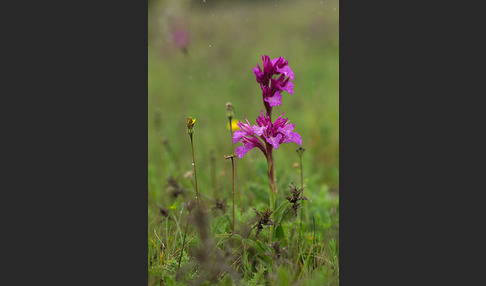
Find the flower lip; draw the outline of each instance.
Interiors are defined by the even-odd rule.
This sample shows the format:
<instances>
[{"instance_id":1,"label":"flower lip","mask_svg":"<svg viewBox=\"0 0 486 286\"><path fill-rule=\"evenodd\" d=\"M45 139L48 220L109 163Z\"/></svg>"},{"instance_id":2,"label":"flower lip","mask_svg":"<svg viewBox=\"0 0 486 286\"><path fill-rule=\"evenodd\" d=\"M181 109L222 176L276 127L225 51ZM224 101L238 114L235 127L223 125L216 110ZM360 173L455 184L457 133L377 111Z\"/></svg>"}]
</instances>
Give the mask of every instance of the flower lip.
<instances>
[{"instance_id":1,"label":"flower lip","mask_svg":"<svg viewBox=\"0 0 486 286\"><path fill-rule=\"evenodd\" d=\"M277 106L281 105L281 101L282 97L280 92L276 91L272 96L266 97L265 96L264 101L268 103L271 106L269 107Z\"/></svg>"}]
</instances>

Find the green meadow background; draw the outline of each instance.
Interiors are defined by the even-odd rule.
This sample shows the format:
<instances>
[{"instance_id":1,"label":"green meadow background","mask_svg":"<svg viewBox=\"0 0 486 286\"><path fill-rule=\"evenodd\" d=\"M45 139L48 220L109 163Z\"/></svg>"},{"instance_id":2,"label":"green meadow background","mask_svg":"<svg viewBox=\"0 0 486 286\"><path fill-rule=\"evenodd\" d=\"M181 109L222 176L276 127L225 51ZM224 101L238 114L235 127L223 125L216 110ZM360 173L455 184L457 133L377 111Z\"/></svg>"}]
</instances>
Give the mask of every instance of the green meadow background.
<instances>
[{"instance_id":1,"label":"green meadow background","mask_svg":"<svg viewBox=\"0 0 486 286\"><path fill-rule=\"evenodd\" d=\"M196 118L194 138L198 188L202 198L211 208L215 198L227 199L228 207L226 214L212 217L211 232L215 239L231 232L232 183L231 162L223 157L233 152L225 104L230 101L235 109L235 118L241 120L246 117L253 124L263 108L261 91L252 71L263 55L269 55L271 59L281 56L287 60L295 75L293 96L282 91L282 105L274 107L272 116L274 121L284 111L284 118L289 118L302 138L305 151L302 157L304 193L311 201L304 204L303 210L302 235L298 240L289 233L296 227L290 215L282 225L285 238L280 241L290 249L298 247L299 251L286 257L296 263L290 268L275 262L258 266L249 262L242 262L240 270L245 285L304 285L339 285L339 18L338 0L326 1L213 1L151 0L148 6L148 209L149 285L156 285L159 280L168 285L178 285L175 278L178 254L182 244L183 230L181 223L184 219L183 203L194 198L194 183L191 147L186 125L188 116ZM269 191L266 160L260 150L256 148L237 161L242 207L240 212L238 194L236 211L237 233L242 223L250 223L255 216L253 209L264 210L269 203ZM290 195L288 185L292 182L300 186L299 156L296 151L299 145L290 143L280 145L279 149L274 151L275 167L278 189L277 206L286 201L285 196ZM182 268L192 262L193 248L198 245L196 231L190 228L187 239L191 242L182 259ZM172 39L175 29L185 29L189 36L185 52ZM168 180L172 176L186 191L186 195L174 197ZM314 249L314 237L319 261L317 270L309 270L309 249ZM157 245L163 241L168 247L162 254ZM171 214L166 218L160 214L161 209L168 209ZM196 272L189 271L185 279L192 280ZM268 235L265 229L260 239ZM227 280L220 285L229 285Z\"/></svg>"},{"instance_id":2,"label":"green meadow background","mask_svg":"<svg viewBox=\"0 0 486 286\"><path fill-rule=\"evenodd\" d=\"M273 119L285 112L284 117L295 123L295 131L301 134L305 151L303 157L303 171L305 180L314 180L314 189L307 188L305 192L317 192L326 188L331 195L338 195L339 188L339 1L155 1L149 2L148 21L148 160L149 182L154 199L161 203L165 202L164 187L170 175L182 178L185 173L192 170L192 157L186 123L188 115L196 118L194 138L198 180L198 186L202 193L213 194L214 190L210 169L211 152L214 151L217 187L224 195L231 183L231 165L223 156L233 152L224 103L229 101L235 106L235 118L242 120L246 117L253 125L263 106L261 92L252 70L265 54L273 58L281 56L287 60L295 75L293 95L282 92L282 105L274 108ZM296 183L300 181L298 170L292 165L300 160L296 152L297 143L282 144L274 153L279 190L283 190L292 181ZM258 167L266 164L263 154L255 148L237 162L239 177L242 188L257 175ZM184 28L189 32L187 54L177 47L170 35L175 27ZM161 142L164 138L173 154L174 159Z\"/></svg>"}]
</instances>

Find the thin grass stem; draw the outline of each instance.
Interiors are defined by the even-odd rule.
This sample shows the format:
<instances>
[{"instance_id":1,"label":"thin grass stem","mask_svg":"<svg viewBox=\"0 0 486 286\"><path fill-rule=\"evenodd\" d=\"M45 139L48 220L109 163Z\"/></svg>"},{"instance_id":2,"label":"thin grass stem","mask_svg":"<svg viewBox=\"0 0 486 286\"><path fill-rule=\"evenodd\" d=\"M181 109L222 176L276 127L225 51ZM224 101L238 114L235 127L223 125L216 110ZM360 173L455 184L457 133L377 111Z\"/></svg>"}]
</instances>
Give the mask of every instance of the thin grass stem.
<instances>
[{"instance_id":1,"label":"thin grass stem","mask_svg":"<svg viewBox=\"0 0 486 286\"><path fill-rule=\"evenodd\" d=\"M178 263L178 270L179 272L182 257L184 248L185 247L185 243L188 226L189 220L189 218L186 223L184 234L182 247Z\"/></svg>"},{"instance_id":2,"label":"thin grass stem","mask_svg":"<svg viewBox=\"0 0 486 286\"><path fill-rule=\"evenodd\" d=\"M215 157L215 150L213 149L211 149L210 154L210 159L211 173L211 177L213 192L213 196L216 197L217 197L217 191L218 191L216 174Z\"/></svg>"},{"instance_id":3,"label":"thin grass stem","mask_svg":"<svg viewBox=\"0 0 486 286\"><path fill-rule=\"evenodd\" d=\"M233 201L232 210L232 236L235 232L234 228L235 226L235 194L234 189L235 191L235 164L234 160L235 154L232 154L228 156L225 156L225 159L231 159L232 167L232 203ZM231 247L233 247L233 242L234 241L230 240Z\"/></svg>"},{"instance_id":4,"label":"thin grass stem","mask_svg":"<svg viewBox=\"0 0 486 286\"><path fill-rule=\"evenodd\" d=\"M232 222L232 234L236 233L235 232L235 228L234 230L235 224L235 194L234 190L235 170L234 158L232 155L231 159L232 163L232 196L233 200L232 217L233 221ZM233 240L231 240L231 249L233 246ZM240 201L240 207L241 205L241 199Z\"/></svg>"},{"instance_id":5,"label":"thin grass stem","mask_svg":"<svg viewBox=\"0 0 486 286\"><path fill-rule=\"evenodd\" d=\"M300 178L302 191L301 195L304 196L303 191L304 193L303 176L302 155L305 150L305 148L300 147L295 151L297 152L299 156L300 174ZM298 236L301 236L302 232L302 224L304 213L304 201L302 201L302 207L300 213L300 235ZM307 214L306 217L308 217Z\"/></svg>"},{"instance_id":6,"label":"thin grass stem","mask_svg":"<svg viewBox=\"0 0 486 286\"><path fill-rule=\"evenodd\" d=\"M195 156L194 153L193 138L192 134L189 134L190 136L192 152L193 161L192 166L193 164L194 174L195 183L196 197L197 204L199 207L199 197L197 181L196 164Z\"/></svg>"},{"instance_id":7,"label":"thin grass stem","mask_svg":"<svg viewBox=\"0 0 486 286\"><path fill-rule=\"evenodd\" d=\"M234 162L235 166L235 171L234 171L236 178L238 194L239 198L240 212L243 213L242 202L241 197L240 186L237 173L237 169L236 162ZM229 121L231 140L232 150L232 154L235 154L235 145L233 142L233 132L232 121L232 117L228 117Z\"/></svg>"},{"instance_id":8,"label":"thin grass stem","mask_svg":"<svg viewBox=\"0 0 486 286\"><path fill-rule=\"evenodd\" d=\"M314 264L316 264L315 247L315 218L313 214L312 218L313 216L313 243L312 247L313 255L313 269L315 269L316 265Z\"/></svg>"}]
</instances>

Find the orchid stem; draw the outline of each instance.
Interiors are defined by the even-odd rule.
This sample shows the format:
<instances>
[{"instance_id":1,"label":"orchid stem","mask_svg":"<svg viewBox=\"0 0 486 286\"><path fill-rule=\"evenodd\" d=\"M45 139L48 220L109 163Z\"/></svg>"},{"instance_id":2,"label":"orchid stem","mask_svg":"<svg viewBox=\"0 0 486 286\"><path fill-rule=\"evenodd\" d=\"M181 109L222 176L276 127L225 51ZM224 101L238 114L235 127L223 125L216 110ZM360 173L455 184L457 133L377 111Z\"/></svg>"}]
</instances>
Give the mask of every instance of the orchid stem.
<instances>
[{"instance_id":1,"label":"orchid stem","mask_svg":"<svg viewBox=\"0 0 486 286\"><path fill-rule=\"evenodd\" d=\"M272 146L270 146L271 145L267 143L267 148L268 152L267 156L268 172L269 183L270 189L270 211L274 211L275 209L276 197L277 192L277 188L275 180L273 161ZM273 232L274 226L270 226L270 240L273 240Z\"/></svg>"},{"instance_id":2,"label":"orchid stem","mask_svg":"<svg viewBox=\"0 0 486 286\"><path fill-rule=\"evenodd\" d=\"M277 192L277 188L275 180L274 170L273 161L273 154L270 153L269 157L267 158L268 170L268 174L270 190L270 209L271 211L275 210L276 196Z\"/></svg>"}]
</instances>

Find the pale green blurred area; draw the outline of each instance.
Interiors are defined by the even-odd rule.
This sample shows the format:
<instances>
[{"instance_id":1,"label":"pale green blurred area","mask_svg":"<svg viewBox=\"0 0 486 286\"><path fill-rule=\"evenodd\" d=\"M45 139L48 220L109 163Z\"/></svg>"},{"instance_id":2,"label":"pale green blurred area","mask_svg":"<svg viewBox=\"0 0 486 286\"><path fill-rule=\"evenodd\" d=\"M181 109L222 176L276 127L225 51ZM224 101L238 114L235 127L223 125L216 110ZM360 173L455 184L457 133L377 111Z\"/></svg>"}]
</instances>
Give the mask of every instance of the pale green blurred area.
<instances>
[{"instance_id":1,"label":"pale green blurred area","mask_svg":"<svg viewBox=\"0 0 486 286\"><path fill-rule=\"evenodd\" d=\"M282 105L273 109L273 121L284 111L302 137L306 151L303 155L304 178L312 177L320 185L326 185L333 191L339 188L339 1L158 1L149 2L148 23L148 146L149 186L160 199L165 181L169 175L182 177L185 172L192 170L190 142L186 126L187 116L196 117L194 138L199 187L203 192L211 189L210 151L215 150L218 185L231 185L231 163L222 157L232 152L230 133L227 127L225 104L228 100L235 106L235 118L243 120L245 115L253 125L263 106L261 91L252 71L263 55L269 55L272 59L281 56L287 60L295 75L293 96L282 91ZM299 161L296 149L300 146L294 143L280 145L274 153L279 189L291 182L300 183L299 171L292 166ZM266 162L262 153L256 148L237 161L241 186L254 179L256 165ZM189 34L187 55L172 42L171 33L176 26L186 28ZM176 157L176 162L171 161L160 139L166 138ZM160 115L159 131L155 123L157 111Z\"/></svg>"}]
</instances>

